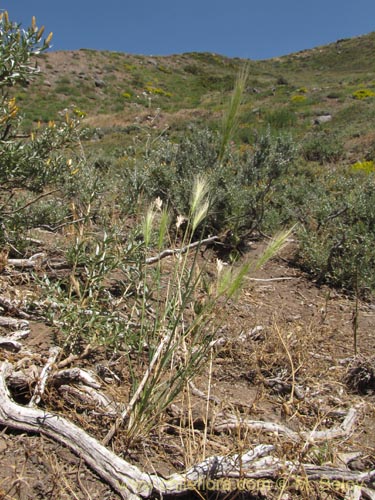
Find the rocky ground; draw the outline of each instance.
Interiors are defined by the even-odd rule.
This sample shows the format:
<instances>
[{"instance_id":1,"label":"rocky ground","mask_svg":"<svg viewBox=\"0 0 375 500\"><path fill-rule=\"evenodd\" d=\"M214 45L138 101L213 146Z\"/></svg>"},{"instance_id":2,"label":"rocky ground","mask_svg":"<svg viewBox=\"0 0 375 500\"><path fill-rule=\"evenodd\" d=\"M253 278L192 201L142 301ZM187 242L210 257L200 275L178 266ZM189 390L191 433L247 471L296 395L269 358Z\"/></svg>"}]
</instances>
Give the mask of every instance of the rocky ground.
<instances>
[{"instance_id":1,"label":"rocky ground","mask_svg":"<svg viewBox=\"0 0 375 500\"><path fill-rule=\"evenodd\" d=\"M278 457L297 463L309 463L319 467L337 467L350 471L370 471L375 469L375 363L373 355L375 347L375 306L373 302L359 302L356 315L356 300L338 291L315 283L301 271L288 263L291 249L286 248L279 257L248 278L239 299L224 306L218 313L222 319L215 355L204 370L164 416L159 426L129 448L120 432L109 445L116 454L145 471L163 476L185 470L209 456L243 453L260 444L274 444ZM2 425L0 437L0 499L118 499L118 495L86 466L84 460L62 445L37 433L29 433ZM37 296L37 286L30 269L15 267L5 259L1 267L0 281L1 317L29 321L30 335L18 341L23 345L19 351L3 344L0 356L25 373L31 366L44 367L57 332L38 313L22 306L24 298ZM343 499L360 498L347 482L319 479L296 482L297 474L279 474L283 481L262 482L242 491L188 493L187 498L276 498L285 500L295 498ZM113 416L100 414L93 405L86 404L71 394L69 398L48 384L38 406L60 414L73 421L100 441L113 423ZM128 399L130 378L124 358L119 352L115 357L101 348L94 348L88 356L76 360L70 365L95 372L102 385L101 390L111 401L120 402ZM279 424L302 436L305 431L322 431L340 427L349 411L355 411L355 423L346 435L309 442L307 437L295 442L282 432L245 424L257 421ZM12 388L12 395L20 404L27 404L33 391ZM215 266L215 255L207 251L202 257L208 266ZM375 491L368 483L362 493L362 498L375 498ZM15 326L1 326L1 336L7 337ZM228 418L236 419L236 426L219 426ZM254 242L249 253L257 254L262 244ZM354 356L354 331L357 335L357 356ZM43 263L36 273L44 273L49 267ZM105 375L106 368L117 376Z\"/></svg>"}]
</instances>

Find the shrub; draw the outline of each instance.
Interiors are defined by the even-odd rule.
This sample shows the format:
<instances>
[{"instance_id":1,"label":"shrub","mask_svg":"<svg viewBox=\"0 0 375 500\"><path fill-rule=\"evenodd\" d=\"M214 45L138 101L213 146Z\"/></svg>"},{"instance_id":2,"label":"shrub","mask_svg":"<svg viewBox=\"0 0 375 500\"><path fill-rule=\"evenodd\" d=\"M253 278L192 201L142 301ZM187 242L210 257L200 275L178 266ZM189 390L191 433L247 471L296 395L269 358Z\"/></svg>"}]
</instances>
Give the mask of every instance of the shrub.
<instances>
[{"instance_id":1,"label":"shrub","mask_svg":"<svg viewBox=\"0 0 375 500\"><path fill-rule=\"evenodd\" d=\"M305 159L309 161L314 161L323 164L340 160L344 154L344 148L342 143L335 134L319 133L307 138L304 142L302 148L302 153Z\"/></svg>"},{"instance_id":2,"label":"shrub","mask_svg":"<svg viewBox=\"0 0 375 500\"><path fill-rule=\"evenodd\" d=\"M287 108L281 108L273 111L268 112L265 117L266 122L270 125L271 128L280 129L289 128L297 124L297 118L295 113Z\"/></svg>"},{"instance_id":3,"label":"shrub","mask_svg":"<svg viewBox=\"0 0 375 500\"><path fill-rule=\"evenodd\" d=\"M164 73L168 74L172 74L172 73L171 69L163 65L159 64L157 67L158 70Z\"/></svg>"},{"instance_id":4,"label":"shrub","mask_svg":"<svg viewBox=\"0 0 375 500\"><path fill-rule=\"evenodd\" d=\"M78 118L82 118L86 117L87 113L76 107L72 109L74 110L73 111L74 115L78 117Z\"/></svg>"},{"instance_id":5,"label":"shrub","mask_svg":"<svg viewBox=\"0 0 375 500\"><path fill-rule=\"evenodd\" d=\"M163 89L156 87L155 87L152 85L147 85L145 88L146 91L151 94L156 95L167 97L171 97L172 95L171 93L163 90Z\"/></svg>"},{"instance_id":6,"label":"shrub","mask_svg":"<svg viewBox=\"0 0 375 500\"><path fill-rule=\"evenodd\" d=\"M373 160L369 160L367 161L358 161L352 165L353 172L354 171L359 171L363 172L367 174L375 172L375 165Z\"/></svg>"},{"instance_id":7,"label":"shrub","mask_svg":"<svg viewBox=\"0 0 375 500\"><path fill-rule=\"evenodd\" d=\"M193 182L197 175L203 175L209 178L212 195L210 212L205 221L205 233L229 231L231 235L228 241L228 248L241 246L245 239L256 229L260 229L264 217L269 207L268 202L273 197L277 180L284 174L294 161L296 149L290 137L284 135L274 136L269 132L257 138L252 149L241 155L234 149L228 151L224 159L220 161L221 140L219 135L207 130L193 129L190 134L185 136L178 145L162 139L153 149L146 160L145 164L141 162L138 167L130 168L125 175L127 180L136 179L138 184L138 193L143 192L151 198L159 197L166 201L176 214L187 214Z\"/></svg>"},{"instance_id":8,"label":"shrub","mask_svg":"<svg viewBox=\"0 0 375 500\"><path fill-rule=\"evenodd\" d=\"M27 191L41 192L47 185L63 182L67 169L67 162L63 151L77 142L79 137L77 121L66 116L65 121L58 125L51 121L46 127L39 126L25 139L18 137L18 132L22 122L16 99L9 96L9 89L18 85L25 86L38 72L37 66L32 63L32 57L48 49L52 34L42 40L44 28L38 28L34 17L30 27L25 30L21 29L20 25L9 20L8 14L5 12L0 15L0 88L2 92L0 99L0 182L2 186L0 197L0 223L4 230L1 237L3 242L9 242L19 234L22 234L22 218L21 214L26 208L30 210L31 201L23 205L20 196L20 188ZM44 195L40 195L36 200L40 199Z\"/></svg>"},{"instance_id":9,"label":"shrub","mask_svg":"<svg viewBox=\"0 0 375 500\"><path fill-rule=\"evenodd\" d=\"M151 199L159 196L171 206L176 213L187 214L190 200L190 194L196 175L210 174L216 169L219 146L219 135L207 130L192 129L189 133L184 136L178 145L166 139L162 139L156 143L146 159L141 159L137 167L136 174L140 180L139 174L143 178L142 188Z\"/></svg>"},{"instance_id":10,"label":"shrub","mask_svg":"<svg viewBox=\"0 0 375 500\"><path fill-rule=\"evenodd\" d=\"M353 91L352 97L355 99L359 100L363 100L375 96L375 92L369 89L363 88L365 89L359 89L354 92Z\"/></svg>"},{"instance_id":11,"label":"shrub","mask_svg":"<svg viewBox=\"0 0 375 500\"><path fill-rule=\"evenodd\" d=\"M234 80L232 75L227 75L223 76L217 75L210 73L205 73L203 72L199 74L199 84L203 87L209 90L213 91L217 90L218 91L229 91L233 88Z\"/></svg>"},{"instance_id":12,"label":"shrub","mask_svg":"<svg viewBox=\"0 0 375 500\"><path fill-rule=\"evenodd\" d=\"M174 218L181 231L182 247L190 246L191 252L176 251L177 258L170 260L170 265L163 266L160 261L165 242L179 244L168 231L169 215L160 200L154 200L144 215L141 229L129 234L126 242L114 232L92 239L92 232L80 231L67 256L73 267L69 277L55 282L45 279L45 299L50 304L49 319L59 327L59 340L67 353L82 351L88 344L108 346L114 356L119 349L125 358L133 384L130 401L121 415L121 423L127 426L128 442L149 432L166 408L182 391L185 385L203 365L212 346L212 340L221 322L215 314L217 305L235 297L242 285L245 275L253 268L257 268L271 258L283 244L290 233L282 234L270 244L257 263L248 261L236 269L218 267L217 273L212 280L199 267L197 257L200 250L199 243L191 247L192 237L196 229L208 214L210 194L208 182L200 175L194 179L184 230ZM108 287L108 280L115 281L116 287Z\"/></svg>"},{"instance_id":13,"label":"shrub","mask_svg":"<svg viewBox=\"0 0 375 500\"><path fill-rule=\"evenodd\" d=\"M367 177L361 181L357 176L342 175L334 179L328 175L314 201L309 203L308 211L309 215L300 234L301 245L298 258L303 267L316 276L319 282L327 282L347 290L356 290L363 295L375 290L375 277L373 271L375 263L375 183L374 179Z\"/></svg>"},{"instance_id":14,"label":"shrub","mask_svg":"<svg viewBox=\"0 0 375 500\"><path fill-rule=\"evenodd\" d=\"M197 75L202 74L202 70L201 69L198 65L194 64L187 64L189 65L185 65L183 68L184 71L193 75Z\"/></svg>"},{"instance_id":15,"label":"shrub","mask_svg":"<svg viewBox=\"0 0 375 500\"><path fill-rule=\"evenodd\" d=\"M291 102L296 104L300 104L305 102L307 101L307 97L303 95L299 94L296 94L291 97Z\"/></svg>"},{"instance_id":16,"label":"shrub","mask_svg":"<svg viewBox=\"0 0 375 500\"><path fill-rule=\"evenodd\" d=\"M281 76L279 76L276 82L277 85L289 85L288 81L285 77Z\"/></svg>"},{"instance_id":17,"label":"shrub","mask_svg":"<svg viewBox=\"0 0 375 500\"><path fill-rule=\"evenodd\" d=\"M286 135L273 136L269 131L257 138L252 151L246 153L242 159L234 157L232 163L226 166L226 170L221 180L224 186L225 197L220 203L222 214L219 210L218 222L222 218L225 222L225 226L229 228L237 241L244 241L253 231L261 229L262 224L267 212L270 208L270 202L274 198L278 180L285 175L293 163L296 156L296 148L290 136Z\"/></svg>"}]
</instances>

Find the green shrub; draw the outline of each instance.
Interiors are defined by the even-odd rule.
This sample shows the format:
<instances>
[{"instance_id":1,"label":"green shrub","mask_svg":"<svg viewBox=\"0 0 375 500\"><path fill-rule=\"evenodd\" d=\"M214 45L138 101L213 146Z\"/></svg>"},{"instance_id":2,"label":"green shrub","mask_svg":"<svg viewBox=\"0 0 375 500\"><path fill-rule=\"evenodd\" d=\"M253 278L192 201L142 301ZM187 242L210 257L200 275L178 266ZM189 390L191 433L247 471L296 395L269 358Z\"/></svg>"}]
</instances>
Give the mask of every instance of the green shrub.
<instances>
[{"instance_id":1,"label":"green shrub","mask_svg":"<svg viewBox=\"0 0 375 500\"><path fill-rule=\"evenodd\" d=\"M287 108L281 108L273 111L269 111L265 116L265 120L270 127L278 130L280 129L289 128L295 126L297 122L297 117L295 113Z\"/></svg>"},{"instance_id":2,"label":"green shrub","mask_svg":"<svg viewBox=\"0 0 375 500\"><path fill-rule=\"evenodd\" d=\"M185 66L184 65L183 70L186 72L194 75L198 75L202 73L202 70L198 65L194 64L189 64Z\"/></svg>"},{"instance_id":3,"label":"green shrub","mask_svg":"<svg viewBox=\"0 0 375 500\"><path fill-rule=\"evenodd\" d=\"M338 161L344 156L344 148L342 143L336 135L327 133L319 133L305 139L302 148L302 153L305 159L309 161L319 162L321 164Z\"/></svg>"},{"instance_id":4,"label":"green shrub","mask_svg":"<svg viewBox=\"0 0 375 500\"><path fill-rule=\"evenodd\" d=\"M374 179L368 177L362 180L355 176L343 175L335 179L327 177L324 185L308 208L304 208L310 214L306 219L300 234L300 250L298 256L298 260L303 267L314 275L319 282L327 282L333 285L349 290L357 290L363 295L375 291L375 277L373 270L375 263L375 184Z\"/></svg>"},{"instance_id":5,"label":"green shrub","mask_svg":"<svg viewBox=\"0 0 375 500\"><path fill-rule=\"evenodd\" d=\"M253 150L248 152L241 158L234 156L232 161L227 164L222 170L218 180L218 185L221 189L221 198L217 202L220 208L216 222L220 229L226 228L230 230L235 240L240 242L245 240L253 232L260 229L271 206L271 201L275 197L279 179L286 175L288 170L292 166L296 156L296 146L289 135L281 135L273 136L269 131L256 139ZM224 221L224 228L220 221Z\"/></svg>"},{"instance_id":6,"label":"green shrub","mask_svg":"<svg viewBox=\"0 0 375 500\"><path fill-rule=\"evenodd\" d=\"M146 161L147 178L143 180L143 187L151 199L159 196L174 208L175 213L186 214L189 206L191 189L196 176L214 172L217 166L217 162L219 146L219 135L207 130L194 129L183 137L179 144L163 139L155 144ZM141 162L138 172L144 168Z\"/></svg>"},{"instance_id":7,"label":"green shrub","mask_svg":"<svg viewBox=\"0 0 375 500\"><path fill-rule=\"evenodd\" d=\"M277 85L282 85L284 86L289 85L288 81L285 77L281 76L279 76L276 82Z\"/></svg>"},{"instance_id":8,"label":"green shrub","mask_svg":"<svg viewBox=\"0 0 375 500\"><path fill-rule=\"evenodd\" d=\"M223 76L210 73L204 73L199 75L199 84L204 88L213 91L217 90L218 91L229 91L233 89L234 83L234 79L232 75L227 75Z\"/></svg>"},{"instance_id":9,"label":"green shrub","mask_svg":"<svg viewBox=\"0 0 375 500\"><path fill-rule=\"evenodd\" d=\"M269 201L273 198L277 180L284 175L294 161L296 149L290 137L282 135L272 136L270 132L257 138L252 150L240 155L235 148L228 151L224 160L220 162L221 139L219 135L207 130L193 129L190 134L185 136L178 145L164 139L155 144L147 159L128 163L129 167L123 177L129 182L133 182L131 192L146 193L151 200L159 196L172 208L175 214L186 214L190 201L190 194L195 178L201 174L209 178L212 195L210 212L205 221L205 233L229 231L228 247L240 247L246 238L255 230L260 228L269 207Z\"/></svg>"},{"instance_id":10,"label":"green shrub","mask_svg":"<svg viewBox=\"0 0 375 500\"><path fill-rule=\"evenodd\" d=\"M78 122L68 116L58 125L52 121L45 127L39 126L31 132L30 137L18 138L18 133L22 120L15 98L10 97L9 91L12 87L23 86L38 73L37 66L32 63L32 58L48 48L51 35L42 41L44 28L39 29L34 18L29 28L24 30L16 23L10 21L7 12L0 14L0 88L2 92L0 99L0 181L2 187L0 198L0 224L4 230L1 235L1 243L9 243L23 233L22 226L25 222L23 210L31 211L32 200L24 205L17 194L19 190L41 193L45 187L62 183L67 171L67 162L64 151L79 142ZM36 203L44 194L35 198ZM71 150L68 154L73 155Z\"/></svg>"}]
</instances>

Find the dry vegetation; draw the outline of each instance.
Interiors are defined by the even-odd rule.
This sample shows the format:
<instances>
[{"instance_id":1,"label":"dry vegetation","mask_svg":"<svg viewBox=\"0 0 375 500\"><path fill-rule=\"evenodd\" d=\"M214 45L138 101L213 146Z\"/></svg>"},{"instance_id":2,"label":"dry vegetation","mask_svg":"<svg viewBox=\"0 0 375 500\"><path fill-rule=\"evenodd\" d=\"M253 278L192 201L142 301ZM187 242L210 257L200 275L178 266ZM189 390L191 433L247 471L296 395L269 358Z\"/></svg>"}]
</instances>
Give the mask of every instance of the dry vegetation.
<instances>
[{"instance_id":1,"label":"dry vegetation","mask_svg":"<svg viewBox=\"0 0 375 500\"><path fill-rule=\"evenodd\" d=\"M266 453L283 461L278 473L270 472L252 476L252 468L234 466L228 474L232 491L222 495L224 499L251 494L257 498L341 498L357 485L365 495L372 482L369 472L374 469L374 362L372 356L374 342L371 336L375 314L370 304L360 303L358 334L359 356L354 357L352 317L355 305L352 300L326 287L319 288L287 263L289 252L287 247L280 258L272 261L248 280L237 302L231 301L218 311L222 324L215 340L216 344L203 369L193 383L187 383L181 394L168 408L152 431L129 442L129 435L121 429L116 432L110 447L120 457L144 471L163 478L187 470L211 456L231 456L248 452L261 444L274 446L273 451ZM64 416L101 442L131 392L131 380L126 353L97 347L67 359L62 354L50 364L51 371L39 405L45 411ZM5 498L116 498L80 459L49 439L9 432L2 434L2 489ZM7 265L2 276L2 303L8 318L21 319L18 333L29 327L31 332L21 343L19 352L3 353L3 358L11 362L16 373L7 381L17 401L24 405L36 391L36 383L48 361L57 330L48 326L30 306L30 272ZM75 377L59 379L58 373L69 368L79 368L92 374L94 382ZM215 272L215 256L209 251L200 265ZM218 487L222 474L220 470L212 473L211 488ZM233 473L239 473L239 478L254 477L258 480L236 483ZM48 259L36 273L51 273ZM201 476L200 495L208 495ZM16 328L3 328L6 337ZM250 492L234 490L236 484ZM348 427L343 424L349 413ZM13 307L6 308L6 298ZM314 471L310 474L305 463Z\"/></svg>"},{"instance_id":2,"label":"dry vegetation","mask_svg":"<svg viewBox=\"0 0 375 500\"><path fill-rule=\"evenodd\" d=\"M370 121L374 109L370 91L354 94L368 76L364 70L374 35L266 62L251 63L240 73L221 129L215 118L221 116L241 62L210 54L187 54L164 59L93 52L40 54L49 46L34 22L22 36L4 13L0 19L2 42L19 66L15 69L4 54L0 85L2 92L0 126L0 244L0 499L42 499L191 498L268 500L309 499L375 499L375 423L374 252L374 147ZM34 70L23 62L25 57L37 56L45 79L30 85ZM266 235L284 226L293 228L272 238ZM18 103L25 104L26 121L21 121ZM196 131L193 125L211 124L211 129ZM316 117L328 116L334 114L327 122L316 123Z\"/></svg>"}]
</instances>

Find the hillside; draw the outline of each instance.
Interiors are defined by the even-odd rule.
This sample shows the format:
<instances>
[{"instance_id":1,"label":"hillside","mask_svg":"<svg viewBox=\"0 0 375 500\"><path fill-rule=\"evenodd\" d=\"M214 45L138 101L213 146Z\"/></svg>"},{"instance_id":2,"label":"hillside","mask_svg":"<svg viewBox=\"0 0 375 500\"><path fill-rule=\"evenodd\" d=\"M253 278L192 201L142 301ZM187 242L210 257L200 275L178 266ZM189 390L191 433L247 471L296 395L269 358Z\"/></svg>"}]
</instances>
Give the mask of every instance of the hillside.
<instances>
[{"instance_id":1,"label":"hillside","mask_svg":"<svg viewBox=\"0 0 375 500\"><path fill-rule=\"evenodd\" d=\"M72 52L51 52L38 57L42 78L16 94L31 127L31 122L57 120L62 109L73 108L85 115L85 123L92 127L100 127L105 134L109 144L116 143L116 133L128 132L140 125L148 125L152 116L152 126L162 130L168 126L171 133L181 131L190 123L219 123L223 109L234 84L239 67L247 62L250 75L242 110L240 140L247 141L253 130L270 125L282 128L291 128L300 136L312 131L311 123L319 116L331 114L334 120L323 127L328 130L334 129L352 151L356 144L372 140L371 121L374 117L373 99L362 102L353 99L353 94L362 88L374 91L373 60L375 33L357 38L338 41L329 45L275 59L257 62L232 59L209 53L191 53L166 57L142 56L87 50Z\"/></svg>"},{"instance_id":2,"label":"hillside","mask_svg":"<svg viewBox=\"0 0 375 500\"><path fill-rule=\"evenodd\" d=\"M23 86L15 85L3 97L0 119L0 499L118 499L367 500L375 498L375 298L375 94L374 61L375 33L266 61L246 61L205 53L190 53L166 57L133 55L86 50L46 53L35 58L41 72ZM33 73L22 58L21 70Z\"/></svg>"}]
</instances>

